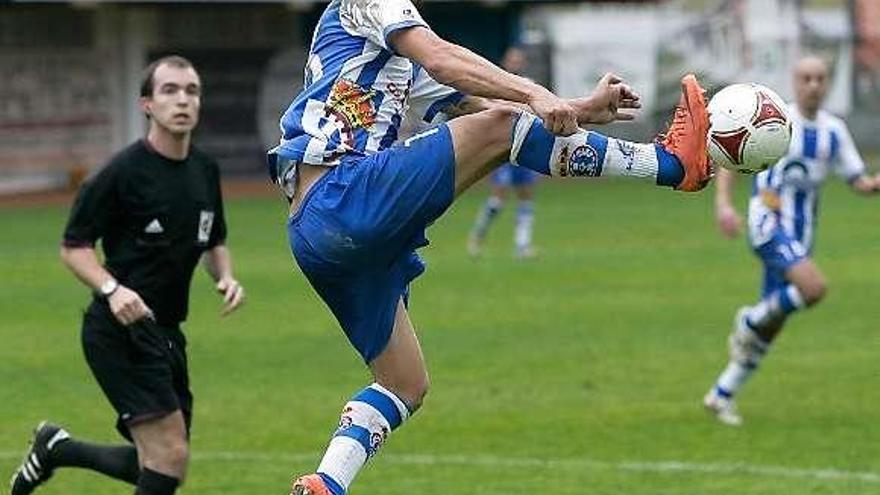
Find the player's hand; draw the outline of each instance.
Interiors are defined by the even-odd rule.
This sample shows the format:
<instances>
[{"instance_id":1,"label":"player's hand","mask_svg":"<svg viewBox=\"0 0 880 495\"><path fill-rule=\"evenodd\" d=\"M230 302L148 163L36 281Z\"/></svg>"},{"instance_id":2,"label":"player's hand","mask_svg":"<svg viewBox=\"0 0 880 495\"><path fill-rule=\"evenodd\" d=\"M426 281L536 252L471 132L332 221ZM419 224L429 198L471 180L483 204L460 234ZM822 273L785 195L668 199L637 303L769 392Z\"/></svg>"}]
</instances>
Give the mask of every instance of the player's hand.
<instances>
[{"instance_id":1,"label":"player's hand","mask_svg":"<svg viewBox=\"0 0 880 495\"><path fill-rule=\"evenodd\" d=\"M619 77L611 73L606 73L600 80L591 94L587 97L570 100L578 113L578 123L583 124L591 124L602 125L617 121L626 121L633 120L636 116L630 111L641 108L640 95L635 91Z\"/></svg>"},{"instance_id":2,"label":"player's hand","mask_svg":"<svg viewBox=\"0 0 880 495\"><path fill-rule=\"evenodd\" d=\"M126 326L130 325L145 318L154 319L153 312L145 303L137 293L126 287L120 285L110 296L108 299L111 311L116 319L122 324Z\"/></svg>"},{"instance_id":3,"label":"player's hand","mask_svg":"<svg viewBox=\"0 0 880 495\"><path fill-rule=\"evenodd\" d=\"M577 132L579 128L576 117L576 112L574 108L569 102L558 97L544 88L540 88L529 100L529 106L538 117L542 120L545 127L548 131L556 135L568 136Z\"/></svg>"},{"instance_id":4,"label":"player's hand","mask_svg":"<svg viewBox=\"0 0 880 495\"><path fill-rule=\"evenodd\" d=\"M216 285L217 291L222 295L224 302L224 306L221 312L221 316L225 316L229 314L237 308L244 302L245 294L243 287L238 281L230 277L226 277L219 280Z\"/></svg>"},{"instance_id":5,"label":"player's hand","mask_svg":"<svg viewBox=\"0 0 880 495\"><path fill-rule=\"evenodd\" d=\"M865 193L872 194L880 193L880 173L865 178Z\"/></svg>"},{"instance_id":6,"label":"player's hand","mask_svg":"<svg viewBox=\"0 0 880 495\"><path fill-rule=\"evenodd\" d=\"M866 175L861 176L851 183L852 190L864 195L871 195L880 192L880 173L879 173L872 176Z\"/></svg>"},{"instance_id":7,"label":"player's hand","mask_svg":"<svg viewBox=\"0 0 880 495\"><path fill-rule=\"evenodd\" d=\"M742 227L742 220L734 208L729 205L722 206L719 206L716 210L716 218L719 230L726 237L732 239L737 237Z\"/></svg>"}]
</instances>

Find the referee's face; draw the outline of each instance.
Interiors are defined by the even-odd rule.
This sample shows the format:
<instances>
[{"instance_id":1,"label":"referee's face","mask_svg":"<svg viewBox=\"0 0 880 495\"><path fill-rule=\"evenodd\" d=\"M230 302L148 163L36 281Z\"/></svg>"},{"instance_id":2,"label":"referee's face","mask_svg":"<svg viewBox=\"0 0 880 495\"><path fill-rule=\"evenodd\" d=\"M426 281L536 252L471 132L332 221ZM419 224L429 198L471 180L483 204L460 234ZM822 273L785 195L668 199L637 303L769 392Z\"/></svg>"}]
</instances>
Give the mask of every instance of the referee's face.
<instances>
[{"instance_id":1,"label":"referee's face","mask_svg":"<svg viewBox=\"0 0 880 495\"><path fill-rule=\"evenodd\" d=\"M191 132L198 122L199 116L201 89L201 83L198 75L192 67L181 68L171 65L163 64L156 68L153 77L153 94L149 97L142 98L141 103L144 110L151 119L152 124L174 135L179 135Z\"/></svg>"}]
</instances>

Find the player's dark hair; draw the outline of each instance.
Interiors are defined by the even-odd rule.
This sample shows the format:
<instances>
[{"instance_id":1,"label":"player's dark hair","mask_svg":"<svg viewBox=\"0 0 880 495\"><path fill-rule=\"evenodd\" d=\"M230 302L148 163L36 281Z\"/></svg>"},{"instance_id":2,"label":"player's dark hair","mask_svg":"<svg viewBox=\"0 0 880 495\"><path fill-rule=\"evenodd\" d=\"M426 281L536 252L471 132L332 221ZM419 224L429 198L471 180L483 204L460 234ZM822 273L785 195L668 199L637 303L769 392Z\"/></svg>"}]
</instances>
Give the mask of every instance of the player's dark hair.
<instances>
[{"instance_id":1,"label":"player's dark hair","mask_svg":"<svg viewBox=\"0 0 880 495\"><path fill-rule=\"evenodd\" d=\"M186 68L194 68L192 62L182 56L176 55L168 55L155 60L148 65L144 70L141 82L140 93L140 97L152 97L154 89L154 74L158 67L162 65L169 65L173 67L185 69Z\"/></svg>"}]
</instances>

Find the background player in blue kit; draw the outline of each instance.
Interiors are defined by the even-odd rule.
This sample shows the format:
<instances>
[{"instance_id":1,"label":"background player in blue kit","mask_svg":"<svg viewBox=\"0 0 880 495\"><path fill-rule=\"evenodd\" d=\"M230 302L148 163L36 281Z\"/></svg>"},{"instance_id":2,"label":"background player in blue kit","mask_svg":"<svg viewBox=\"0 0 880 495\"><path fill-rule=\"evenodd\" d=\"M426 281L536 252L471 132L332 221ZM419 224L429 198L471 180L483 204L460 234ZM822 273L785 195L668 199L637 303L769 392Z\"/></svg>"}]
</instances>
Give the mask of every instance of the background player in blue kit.
<instances>
[{"instance_id":1,"label":"background player in blue kit","mask_svg":"<svg viewBox=\"0 0 880 495\"><path fill-rule=\"evenodd\" d=\"M506 163L492 173L491 180L492 189L488 198L478 213L475 223L469 235L467 247L469 254L474 257L481 256L484 241L491 225L502 210L508 193L513 192L518 200L516 212L514 242L515 254L520 259L533 258L537 254L532 243L534 219L534 186L538 175L526 167L519 167ZM527 60L525 52L518 47L511 47L505 53L501 62L501 67L514 74L521 74L525 67Z\"/></svg>"},{"instance_id":2,"label":"background player in blue kit","mask_svg":"<svg viewBox=\"0 0 880 495\"><path fill-rule=\"evenodd\" d=\"M811 257L817 220L819 191L830 171L847 181L855 192L863 194L880 193L880 176L868 176L863 162L843 121L820 108L828 90L829 78L827 65L819 57L809 56L800 60L794 73L796 103L789 108L794 128L789 153L774 166L756 176L748 212L748 235L754 252L764 265L764 278L761 299L757 304L740 308L736 313L733 331L729 338L730 362L704 398L704 406L723 423L736 426L743 423L733 398L758 366L791 313L818 303L826 293L825 278ZM733 175L727 171L719 171L716 194L716 210L719 226L725 235L732 238L738 234L741 222L731 202Z\"/></svg>"},{"instance_id":3,"label":"background player in blue kit","mask_svg":"<svg viewBox=\"0 0 880 495\"><path fill-rule=\"evenodd\" d=\"M538 176L528 168L515 166L510 164L504 164L491 174L491 193L478 213L475 223L469 235L467 246L468 253L473 257L478 257L482 255L484 241L493 222L502 211L507 195L512 192L517 200L514 237L514 255L519 259L528 259L537 256L537 252L533 245L534 209L533 203L535 184Z\"/></svg>"},{"instance_id":4,"label":"background player in blue kit","mask_svg":"<svg viewBox=\"0 0 880 495\"><path fill-rule=\"evenodd\" d=\"M465 48L446 42L432 32L410 0L335 0L328 5L316 27L306 68L304 87L281 118L282 139L268 156L270 174L291 202L287 226L291 249L299 266L372 372L374 381L346 402L337 428L315 473L294 480L292 491L295 495L343 495L368 458L376 453L388 435L419 408L428 388L428 375L423 355L407 310L409 283L426 269L414 250L428 244L424 229L444 213L458 195L506 160L547 175L567 177L629 176L685 191L701 190L711 178L706 147L708 116L702 90L693 75L682 79L682 97L669 131L661 142L645 144L626 142L578 127L634 118L626 110L640 107L639 96L614 75L605 75L590 96L565 101L532 81L506 72ZM418 115L428 123L439 111L458 117L395 144L405 115Z\"/></svg>"}]
</instances>

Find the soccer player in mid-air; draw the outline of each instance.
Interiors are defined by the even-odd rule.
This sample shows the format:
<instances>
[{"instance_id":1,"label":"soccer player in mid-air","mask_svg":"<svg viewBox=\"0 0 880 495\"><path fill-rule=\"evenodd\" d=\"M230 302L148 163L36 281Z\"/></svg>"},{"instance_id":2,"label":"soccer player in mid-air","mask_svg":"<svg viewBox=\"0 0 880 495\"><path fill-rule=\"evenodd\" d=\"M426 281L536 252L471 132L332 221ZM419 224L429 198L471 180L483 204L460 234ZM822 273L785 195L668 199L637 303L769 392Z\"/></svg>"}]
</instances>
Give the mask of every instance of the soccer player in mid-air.
<instances>
[{"instance_id":1,"label":"soccer player in mid-air","mask_svg":"<svg viewBox=\"0 0 880 495\"><path fill-rule=\"evenodd\" d=\"M516 211L514 242L515 256L519 259L528 259L537 255L532 243L534 218L533 196L537 174L530 169L506 163L494 171L491 176L492 187L490 195L479 211L474 225L468 237L467 249L472 258L482 255L483 244L491 225L500 213L509 192L514 192L518 200ZM521 48L512 47L507 50L502 58L501 67L513 74L521 74L526 65L526 54Z\"/></svg>"},{"instance_id":2,"label":"soccer player in mid-air","mask_svg":"<svg viewBox=\"0 0 880 495\"><path fill-rule=\"evenodd\" d=\"M548 175L571 177L628 176L689 192L702 189L711 178L706 145L708 117L702 90L692 75L682 80L683 93L669 131L660 143L638 144L579 129L581 125L632 119L628 110L640 107L638 95L613 75L605 75L590 96L563 101L542 86L502 70L468 50L440 38L429 29L411 0L335 0L329 4L316 27L306 67L304 86L282 117L282 142L268 154L270 173L291 202L287 228L292 252L301 269L372 372L374 382L358 392L344 405L339 424L315 473L294 479L292 491L295 495L344 495L366 460L377 453L387 436L418 409L428 389L428 376L422 352L407 310L408 284L425 270L415 250L427 244L424 230L448 208L456 196L505 161ZM403 116L418 108L425 119L441 107L448 113L479 111L452 119L394 145ZM511 102L503 105L480 98Z\"/></svg>"},{"instance_id":3,"label":"soccer player in mid-air","mask_svg":"<svg viewBox=\"0 0 880 495\"><path fill-rule=\"evenodd\" d=\"M828 67L819 57L808 56L798 61L794 76L796 101L790 108L793 132L788 154L774 166L756 176L748 211L748 236L754 252L765 268L761 298L754 306L745 306L736 311L733 330L728 340L730 361L704 398L704 406L723 423L736 426L743 422L733 399L759 365L791 314L821 301L827 291L825 278L811 257L816 224L819 190L830 171L845 179L856 193L875 194L880 190L880 175L869 176L844 122L821 108L829 83ZM734 176L725 169L718 173L716 195L716 214L720 230L728 237L736 237L742 223L732 204L731 193Z\"/></svg>"}]
</instances>

